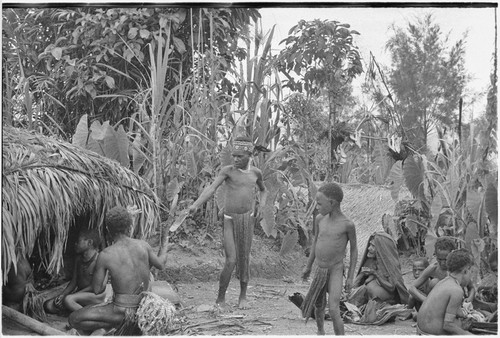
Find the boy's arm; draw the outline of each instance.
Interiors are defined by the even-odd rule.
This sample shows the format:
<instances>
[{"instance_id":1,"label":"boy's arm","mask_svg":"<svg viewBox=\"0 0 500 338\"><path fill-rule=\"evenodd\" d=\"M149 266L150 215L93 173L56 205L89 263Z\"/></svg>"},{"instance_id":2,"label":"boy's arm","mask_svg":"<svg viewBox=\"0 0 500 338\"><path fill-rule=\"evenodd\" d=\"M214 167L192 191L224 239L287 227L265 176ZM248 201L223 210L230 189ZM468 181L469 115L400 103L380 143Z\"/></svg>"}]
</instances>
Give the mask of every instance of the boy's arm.
<instances>
[{"instance_id":1,"label":"boy's arm","mask_svg":"<svg viewBox=\"0 0 500 338\"><path fill-rule=\"evenodd\" d=\"M434 271L436 267L437 266L433 264L428 266L409 288L408 290L411 295L415 298L421 302L425 301L426 297L419 289L430 277L431 275Z\"/></svg>"},{"instance_id":2,"label":"boy's arm","mask_svg":"<svg viewBox=\"0 0 500 338\"><path fill-rule=\"evenodd\" d=\"M456 335L471 335L472 333L461 328L460 323L456 317L457 311L461 308L463 296L463 291L459 289L452 289L450 297L447 306L446 311L444 316L443 329L448 333Z\"/></svg>"},{"instance_id":3,"label":"boy's arm","mask_svg":"<svg viewBox=\"0 0 500 338\"><path fill-rule=\"evenodd\" d=\"M97 296L106 290L105 289L107 278L107 274L105 254L101 252L98 256L94 270L94 273L92 281L92 290Z\"/></svg>"},{"instance_id":4,"label":"boy's arm","mask_svg":"<svg viewBox=\"0 0 500 338\"><path fill-rule=\"evenodd\" d=\"M229 170L229 166L222 168L219 174L215 179L213 183L205 189L203 191L195 202L188 208L188 212L193 212L196 210L212 196L216 191L219 186L226 180L227 176L227 171Z\"/></svg>"},{"instance_id":5,"label":"boy's arm","mask_svg":"<svg viewBox=\"0 0 500 338\"><path fill-rule=\"evenodd\" d=\"M58 296L53 300L57 303L59 303L58 305L62 304L62 301L67 295L72 293L75 289L77 285L77 272L79 261L78 256L75 260L75 264L73 270L72 278L71 280L59 296Z\"/></svg>"},{"instance_id":6,"label":"boy's arm","mask_svg":"<svg viewBox=\"0 0 500 338\"><path fill-rule=\"evenodd\" d=\"M356 266L358 258L358 254L357 239L354 223L350 222L349 226L348 224L347 234L350 245L350 263L348 273L345 284L345 290L348 294L352 289Z\"/></svg>"},{"instance_id":7,"label":"boy's arm","mask_svg":"<svg viewBox=\"0 0 500 338\"><path fill-rule=\"evenodd\" d=\"M305 279L304 280L308 278L311 272L312 266L314 262L315 258L315 248L319 230L319 221L322 217L321 215L317 215L314 223L313 224L313 230L314 234L313 243L312 243L308 261L302 273L302 279Z\"/></svg>"}]
</instances>

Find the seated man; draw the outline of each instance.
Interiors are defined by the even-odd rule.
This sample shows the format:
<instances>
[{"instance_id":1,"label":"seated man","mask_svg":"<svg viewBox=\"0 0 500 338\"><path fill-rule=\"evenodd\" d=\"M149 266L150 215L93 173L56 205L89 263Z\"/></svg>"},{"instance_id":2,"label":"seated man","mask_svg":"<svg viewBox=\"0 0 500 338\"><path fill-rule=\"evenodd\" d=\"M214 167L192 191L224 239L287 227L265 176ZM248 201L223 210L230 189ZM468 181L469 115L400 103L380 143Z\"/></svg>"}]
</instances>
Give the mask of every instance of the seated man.
<instances>
[{"instance_id":1,"label":"seated man","mask_svg":"<svg viewBox=\"0 0 500 338\"><path fill-rule=\"evenodd\" d=\"M408 292L403 281L397 249L396 244L390 235L384 232L376 232L370 236L367 247L361 261L359 270L353 286L354 288L348 298L348 302L359 307L368 302L368 300L374 299L385 302L389 304L407 304Z\"/></svg>"},{"instance_id":2,"label":"seated man","mask_svg":"<svg viewBox=\"0 0 500 338\"><path fill-rule=\"evenodd\" d=\"M409 302L415 304L415 307L419 307L423 302L430 291L439 281L447 277L448 274L446 264L446 258L450 252L456 249L455 241L450 237L444 236L438 238L434 246L435 250L436 261L428 266L409 288L409 292L411 296ZM471 302L474 297L475 289L471 281L468 282L467 289L467 301Z\"/></svg>"},{"instance_id":3,"label":"seated man","mask_svg":"<svg viewBox=\"0 0 500 338\"><path fill-rule=\"evenodd\" d=\"M105 224L112 243L99 254L94 272L92 283L92 290L96 296L104 292L107 272L109 272L114 295L111 303L88 306L74 312L69 317L69 322L72 327L86 333L91 333L103 335L107 330L117 329L116 335L136 335L140 333L138 329L135 317L136 312L142 298L141 292L148 290L150 281L150 267L153 266L159 269L163 269L163 264L146 241L130 238L128 234L131 226L131 217L126 208L122 207L115 207L107 212L105 219Z\"/></svg>"},{"instance_id":4,"label":"seated man","mask_svg":"<svg viewBox=\"0 0 500 338\"><path fill-rule=\"evenodd\" d=\"M471 335L468 331L462 329L460 321L456 314L460 312L464 295L464 287L470 283L471 268L473 263L470 253L464 249L459 249L451 252L447 257L446 265L449 271L449 275L438 282L430 292L419 309L417 319L417 335Z\"/></svg>"},{"instance_id":5,"label":"seated man","mask_svg":"<svg viewBox=\"0 0 500 338\"><path fill-rule=\"evenodd\" d=\"M427 258L423 257L418 257L414 259L412 268L413 274L415 280L419 278L422 273L429 265ZM410 295L408 301L408 308L414 308L418 311L419 307L420 309L421 302L416 301L416 299ZM428 294L428 289L429 279L424 284L419 287L418 290L425 294Z\"/></svg>"},{"instance_id":6,"label":"seated man","mask_svg":"<svg viewBox=\"0 0 500 338\"><path fill-rule=\"evenodd\" d=\"M87 305L99 304L103 302L105 298L105 292L96 295L92 290L91 283L98 255L98 250L101 242L97 231L92 229L81 230L75 246L75 250L78 255L75 260L72 279L60 295L45 302L44 307L46 312L51 313L58 313L62 311L67 311L72 312L78 310ZM107 281L108 280L104 279L104 288Z\"/></svg>"},{"instance_id":7,"label":"seated man","mask_svg":"<svg viewBox=\"0 0 500 338\"><path fill-rule=\"evenodd\" d=\"M33 275L31 266L26 257L20 256L15 269L12 265L8 273L6 284L2 287L2 304L12 308L20 312L23 312L23 302L26 292L26 288L33 283Z\"/></svg>"},{"instance_id":8,"label":"seated man","mask_svg":"<svg viewBox=\"0 0 500 338\"><path fill-rule=\"evenodd\" d=\"M490 272L486 273L479 283L476 295L473 301L473 308L480 310L487 316L492 313L496 311L498 306L498 274L497 270L498 264L498 251L496 250L491 253L488 259L489 271Z\"/></svg>"}]
</instances>

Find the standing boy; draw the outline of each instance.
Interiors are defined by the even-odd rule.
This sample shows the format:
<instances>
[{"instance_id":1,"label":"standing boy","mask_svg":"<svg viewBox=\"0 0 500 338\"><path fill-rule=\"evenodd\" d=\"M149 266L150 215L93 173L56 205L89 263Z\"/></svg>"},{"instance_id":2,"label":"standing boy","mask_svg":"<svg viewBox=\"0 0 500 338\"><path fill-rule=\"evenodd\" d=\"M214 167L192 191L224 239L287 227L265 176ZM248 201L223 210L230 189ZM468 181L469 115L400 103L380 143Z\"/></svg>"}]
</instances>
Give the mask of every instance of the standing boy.
<instances>
[{"instance_id":1,"label":"standing boy","mask_svg":"<svg viewBox=\"0 0 500 338\"><path fill-rule=\"evenodd\" d=\"M78 239L75 245L75 250L78 255L75 260L72 279L60 295L53 299L46 301L44 305L46 312L53 313L57 313L62 310L67 310L71 312L78 310L87 305L92 305L102 303L105 298L105 291L99 294L95 294L92 289L92 279L98 255L99 246L101 241L97 231L93 229L85 229L80 232ZM104 288L107 281L103 280Z\"/></svg>"},{"instance_id":2,"label":"standing boy","mask_svg":"<svg viewBox=\"0 0 500 338\"><path fill-rule=\"evenodd\" d=\"M90 332L101 329L98 333L102 334L106 331L116 327L121 335L137 335L138 331L133 332L127 330L136 329L135 314L142 298L141 292L148 290L150 281L150 267L153 266L159 269L163 269L163 259L157 257L152 248L146 241L130 238L128 235L132 221L129 213L125 207L114 207L106 213L105 223L112 245L104 249L98 256L92 282L92 291L97 295L104 292L107 273L109 273L114 294L112 302L101 305L88 306L74 312L69 316L69 322L72 327L78 330Z\"/></svg>"},{"instance_id":3,"label":"standing boy","mask_svg":"<svg viewBox=\"0 0 500 338\"><path fill-rule=\"evenodd\" d=\"M324 335L324 316L326 304L326 293L329 292L329 312L333 322L334 331L336 335L344 335L344 327L340 312L340 301L342 290L345 252L348 241L350 245L350 264L345 285L346 293L351 291L358 254L356 234L354 223L341 212L340 204L343 198L343 192L340 186L334 183L327 183L319 188L316 198L319 214L316 218L314 225L314 238L310 255L308 262L302 274L302 278L307 279L310 274L313 263L316 259L318 266L309 290L302 306L302 314L305 319L309 318L314 308L318 331L317 335Z\"/></svg>"},{"instance_id":4,"label":"standing boy","mask_svg":"<svg viewBox=\"0 0 500 338\"><path fill-rule=\"evenodd\" d=\"M417 335L471 335L468 331L462 329L460 322L457 316L461 307L464 296L463 287L467 285L470 281L472 258L468 251L463 249L453 251L448 255L446 264L447 264L449 275L437 283L424 301L418 313L417 320Z\"/></svg>"},{"instance_id":5,"label":"standing boy","mask_svg":"<svg viewBox=\"0 0 500 338\"><path fill-rule=\"evenodd\" d=\"M246 294L249 278L249 269L250 253L253 236L255 217L251 215L254 208L254 195L255 185L260 191L260 206L265 205L267 193L264 185L261 171L257 168L250 165L250 161L253 151L253 144L249 138L239 137L233 141L232 156L234 160L234 165L229 165L222 168L212 184L202 192L198 199L187 210L191 214L210 198L221 184L225 183L224 207L223 205L224 219L223 242L225 254L225 263L219 279L219 288L216 302L224 311L226 307L225 295L234 269L237 262L241 289L238 304L238 308L247 308Z\"/></svg>"}]
</instances>

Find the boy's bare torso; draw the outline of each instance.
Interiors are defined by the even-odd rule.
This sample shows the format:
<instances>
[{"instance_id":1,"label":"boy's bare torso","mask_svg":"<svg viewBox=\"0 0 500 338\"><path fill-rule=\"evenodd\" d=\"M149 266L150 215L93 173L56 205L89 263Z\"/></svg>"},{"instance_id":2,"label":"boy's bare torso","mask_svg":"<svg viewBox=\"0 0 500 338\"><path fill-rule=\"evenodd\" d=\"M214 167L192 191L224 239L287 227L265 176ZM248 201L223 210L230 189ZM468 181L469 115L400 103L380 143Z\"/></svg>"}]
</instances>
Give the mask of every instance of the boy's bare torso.
<instances>
[{"instance_id":1,"label":"boy's bare torso","mask_svg":"<svg viewBox=\"0 0 500 338\"><path fill-rule=\"evenodd\" d=\"M243 170L236 168L233 166L229 166L223 169L226 176L225 183L225 201L224 212L229 214L231 213L242 214L252 210L254 202L254 196L258 174L258 169L254 167L251 167L247 170Z\"/></svg>"},{"instance_id":2,"label":"boy's bare torso","mask_svg":"<svg viewBox=\"0 0 500 338\"><path fill-rule=\"evenodd\" d=\"M347 227L352 223L345 216L341 215L333 219L331 219L329 215L325 215L319 220L318 227L318 234L315 251L315 256L318 266L322 268L331 268L339 264L343 264L343 261L348 240Z\"/></svg>"},{"instance_id":3,"label":"boy's bare torso","mask_svg":"<svg viewBox=\"0 0 500 338\"><path fill-rule=\"evenodd\" d=\"M453 280L450 279L446 279L439 282L432 290L427 297L426 301L422 305L419 311L417 319L418 325L420 329L429 334L438 335L448 334L443 328L444 318L448 304L452 294L460 294L463 298L463 292L461 287Z\"/></svg>"},{"instance_id":4,"label":"boy's bare torso","mask_svg":"<svg viewBox=\"0 0 500 338\"><path fill-rule=\"evenodd\" d=\"M91 285L92 281L93 274L96 263L96 259L92 259L92 263L91 261L89 265L86 265L83 261L82 256L80 256L76 259L77 279L77 290L81 290Z\"/></svg>"},{"instance_id":5,"label":"boy's bare torso","mask_svg":"<svg viewBox=\"0 0 500 338\"><path fill-rule=\"evenodd\" d=\"M143 242L135 239L127 238L126 240L122 240L103 250L101 255L105 255L107 264L106 268L110 271L111 282L114 292L118 294L137 294L142 291L146 291L149 285L150 271L148 251Z\"/></svg>"}]
</instances>

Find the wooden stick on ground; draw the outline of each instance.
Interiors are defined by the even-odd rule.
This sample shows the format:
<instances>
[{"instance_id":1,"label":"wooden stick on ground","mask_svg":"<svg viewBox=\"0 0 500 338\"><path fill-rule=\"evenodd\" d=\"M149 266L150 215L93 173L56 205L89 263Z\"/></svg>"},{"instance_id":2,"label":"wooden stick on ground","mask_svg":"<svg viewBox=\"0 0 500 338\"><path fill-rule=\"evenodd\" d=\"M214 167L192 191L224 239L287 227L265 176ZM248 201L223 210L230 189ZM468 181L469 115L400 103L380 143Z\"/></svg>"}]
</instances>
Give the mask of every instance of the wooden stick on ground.
<instances>
[{"instance_id":1,"label":"wooden stick on ground","mask_svg":"<svg viewBox=\"0 0 500 338\"><path fill-rule=\"evenodd\" d=\"M42 335L47 335L51 336L60 335L67 335L67 333L58 330L38 321L15 310L4 305L2 305L2 315L14 321L20 325L24 326Z\"/></svg>"}]
</instances>

